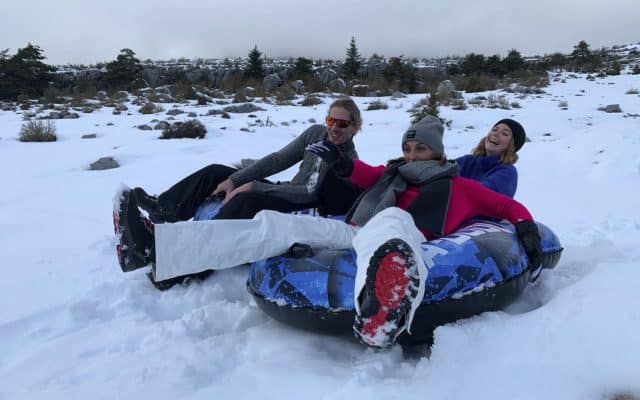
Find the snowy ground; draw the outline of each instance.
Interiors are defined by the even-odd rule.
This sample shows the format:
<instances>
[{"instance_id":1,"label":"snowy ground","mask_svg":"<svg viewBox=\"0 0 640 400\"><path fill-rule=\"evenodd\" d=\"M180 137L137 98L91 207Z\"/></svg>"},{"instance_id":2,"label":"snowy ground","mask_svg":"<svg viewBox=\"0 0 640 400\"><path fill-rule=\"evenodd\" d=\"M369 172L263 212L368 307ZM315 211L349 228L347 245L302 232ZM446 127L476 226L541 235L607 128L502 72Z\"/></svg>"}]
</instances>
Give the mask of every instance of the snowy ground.
<instances>
[{"instance_id":1,"label":"snowy ground","mask_svg":"<svg viewBox=\"0 0 640 400\"><path fill-rule=\"evenodd\" d=\"M246 268L219 272L203 283L160 292L151 287L142 270L123 275L117 263L111 216L112 197L121 182L159 192L189 173L211 162L231 163L247 157L258 157L281 147L306 128L310 119L323 120L330 98L317 107L259 105L267 111L253 113L262 121L270 120L275 126L250 126L256 118L234 113L230 120L214 116L199 118L209 130L205 140L157 140L158 131L139 131L135 126L167 115L141 115L130 105L131 115L113 115L108 107L74 120L56 120L59 140L54 143L23 143L16 141L23 115L0 111L0 259L3 265L0 292L0 399L299 399L412 399L607 399L619 392L640 398L640 310L639 272L640 262L640 95L624 93L640 87L640 76L627 74L589 81L582 75L572 78L565 75L544 90L548 93L519 99L513 94L505 94L510 101L518 101L522 108L504 110L473 107L461 112L442 107L441 116L454 120L444 139L450 158L467 153L497 119L510 116L522 122L531 140L520 150L518 199L528 206L535 218L553 228L566 249L557 268L549 271L506 312L489 313L438 328L431 356L405 357L399 346L387 351L372 351L347 338L326 337L299 331L271 320L259 310L245 290ZM362 159L379 164L400 154L400 138L409 121L408 110L421 94L399 99L380 98L389 104L389 110L364 111L365 126L355 139ZM103 171L87 171L88 165L103 156L114 156L122 167ZM623 113L609 114L596 109L611 103L620 103ZM179 106L182 110L205 114L210 107ZM363 109L373 98L356 98ZM87 133L97 133L97 139L80 139ZM276 178L292 177L291 169ZM567 101L567 111L557 104Z\"/></svg>"}]
</instances>

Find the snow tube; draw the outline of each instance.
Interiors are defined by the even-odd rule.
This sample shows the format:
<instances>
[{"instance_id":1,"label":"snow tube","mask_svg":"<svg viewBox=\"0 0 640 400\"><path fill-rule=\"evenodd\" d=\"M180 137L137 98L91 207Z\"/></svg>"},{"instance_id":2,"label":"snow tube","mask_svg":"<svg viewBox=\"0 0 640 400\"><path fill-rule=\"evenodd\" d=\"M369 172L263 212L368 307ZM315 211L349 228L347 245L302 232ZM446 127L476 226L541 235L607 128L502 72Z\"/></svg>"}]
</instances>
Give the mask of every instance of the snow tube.
<instances>
[{"instance_id":1,"label":"snow tube","mask_svg":"<svg viewBox=\"0 0 640 400\"><path fill-rule=\"evenodd\" d=\"M435 253L435 264L430 269L426 284L425 296L415 315L410 335L405 333L398 338L399 343L408 344L430 342L435 327L487 311L495 311L503 308L515 300L532 280L532 271L527 266L527 257L516 235L514 226L507 221L497 222L477 220L469 223L451 235L421 244L423 253L431 258ZM354 316L354 283L356 268L354 250L320 250L316 254L284 255L253 263L250 270L247 287L261 309L276 320L302 329L331 334L351 333ZM544 256L542 263L542 268L553 268L558 263L562 249L558 238L548 227L538 222Z\"/></svg>"}]
</instances>

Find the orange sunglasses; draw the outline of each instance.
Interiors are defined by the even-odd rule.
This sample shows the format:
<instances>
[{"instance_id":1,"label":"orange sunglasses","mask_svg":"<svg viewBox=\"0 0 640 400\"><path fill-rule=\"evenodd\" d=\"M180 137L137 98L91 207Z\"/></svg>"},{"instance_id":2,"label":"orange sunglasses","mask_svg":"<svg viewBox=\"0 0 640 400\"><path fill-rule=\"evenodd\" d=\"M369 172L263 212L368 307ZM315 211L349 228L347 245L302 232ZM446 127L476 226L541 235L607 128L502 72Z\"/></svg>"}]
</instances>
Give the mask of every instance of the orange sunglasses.
<instances>
[{"instance_id":1,"label":"orange sunglasses","mask_svg":"<svg viewBox=\"0 0 640 400\"><path fill-rule=\"evenodd\" d=\"M352 124L352 121L348 120L340 119L333 118L327 115L326 120L326 124L331 127L335 124L337 124L337 127L342 129L347 128Z\"/></svg>"}]
</instances>

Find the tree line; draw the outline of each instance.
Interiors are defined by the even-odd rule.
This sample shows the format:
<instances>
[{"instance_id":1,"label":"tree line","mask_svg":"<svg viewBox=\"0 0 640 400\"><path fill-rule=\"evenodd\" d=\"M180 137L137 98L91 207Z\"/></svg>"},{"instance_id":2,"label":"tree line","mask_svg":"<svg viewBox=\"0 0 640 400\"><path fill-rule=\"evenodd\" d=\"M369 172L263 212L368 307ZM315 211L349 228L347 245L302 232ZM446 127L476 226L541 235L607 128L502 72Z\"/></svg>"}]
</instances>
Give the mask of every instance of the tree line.
<instances>
[{"instance_id":1,"label":"tree line","mask_svg":"<svg viewBox=\"0 0 640 400\"><path fill-rule=\"evenodd\" d=\"M458 85L457 89L470 91L491 89L484 82L525 73L541 74L555 68L586 72L597 72L606 66L605 74L620 74L620 63L616 60L610 61L605 51L592 51L587 42L581 41L575 45L572 53L568 55L556 53L526 61L518 50L512 48L504 58L497 54L487 56L471 52L456 62L449 63L433 82L415 66L415 62L400 56L385 58L376 54L365 60L361 55L354 36L346 48L344 62L337 63L336 78L345 82L344 89L348 89L357 84L366 84L374 90L411 92L432 90L436 81L447 78L451 79ZM57 67L46 64L44 52L39 46L30 43L25 47L18 50L11 56L8 49L0 51L0 100L17 100L21 98L37 98L43 96L46 90L56 86L54 76ZM93 81L81 83L100 90L124 90L129 91L149 86L143 73L143 66L133 50L124 47L114 60L105 64L99 77ZM236 68L233 84L223 89L235 90L242 87L260 85L266 74L263 55L256 44L249 52L243 69ZM288 80L302 80L309 91L324 90L314 70L321 62L298 56L293 62ZM364 67L373 63L381 66L372 75ZM190 84L185 76L174 76L171 83L180 82ZM640 73L640 66L636 65L633 73ZM197 82L206 86L209 82Z\"/></svg>"}]
</instances>

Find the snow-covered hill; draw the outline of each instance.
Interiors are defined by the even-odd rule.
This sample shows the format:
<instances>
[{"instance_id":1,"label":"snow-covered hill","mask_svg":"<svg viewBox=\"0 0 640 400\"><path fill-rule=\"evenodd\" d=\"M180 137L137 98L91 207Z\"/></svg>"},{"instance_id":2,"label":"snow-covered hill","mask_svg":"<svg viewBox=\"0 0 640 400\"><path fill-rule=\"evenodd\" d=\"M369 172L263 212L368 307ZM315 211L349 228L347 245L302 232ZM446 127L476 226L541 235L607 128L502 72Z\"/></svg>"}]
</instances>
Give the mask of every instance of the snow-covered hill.
<instances>
[{"instance_id":1,"label":"snow-covered hill","mask_svg":"<svg viewBox=\"0 0 640 400\"><path fill-rule=\"evenodd\" d=\"M24 143L16 141L23 115L0 110L0 258L2 266L0 289L0 399L354 399L430 398L435 399L607 399L620 392L640 398L640 347L637 340L640 329L640 247L640 76L626 74L589 81L582 75L553 75L545 94L525 96L500 92L483 94L503 95L522 107L508 110L472 107L462 112L443 107L440 115L453 121L444 138L450 158L467 153L499 118L512 117L522 122L531 141L520 150L518 199L559 235L565 250L557 269L545 271L538 283L505 312L488 313L436 329L433 352L406 358L398 345L388 351L372 351L347 338L326 337L296 330L271 320L259 310L245 290L246 268L218 272L205 282L159 292L152 287L141 270L124 275L117 264L111 216L111 198L121 182L159 192L192 171L213 162L230 163L278 149L310 125L309 119L323 120L330 98L317 108L260 104L267 111L232 115L231 120L209 115L198 117L209 130L205 140L157 140L158 131L139 131L136 126L167 115L112 115L110 107L57 123L57 143ZM387 110L365 111L363 131L355 138L361 158L375 164L400 155L400 138L410 119L407 111L422 95L411 95L403 99L379 98L390 106ZM103 156L114 156L121 168L90 172L87 165ZM180 105L181 110L204 114L213 106ZM622 113L605 113L597 108L619 103ZM355 98L364 110L374 98ZM96 139L80 139L89 132L98 134ZM292 170L277 175L281 179L292 177Z\"/></svg>"}]
</instances>

